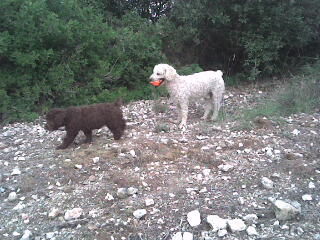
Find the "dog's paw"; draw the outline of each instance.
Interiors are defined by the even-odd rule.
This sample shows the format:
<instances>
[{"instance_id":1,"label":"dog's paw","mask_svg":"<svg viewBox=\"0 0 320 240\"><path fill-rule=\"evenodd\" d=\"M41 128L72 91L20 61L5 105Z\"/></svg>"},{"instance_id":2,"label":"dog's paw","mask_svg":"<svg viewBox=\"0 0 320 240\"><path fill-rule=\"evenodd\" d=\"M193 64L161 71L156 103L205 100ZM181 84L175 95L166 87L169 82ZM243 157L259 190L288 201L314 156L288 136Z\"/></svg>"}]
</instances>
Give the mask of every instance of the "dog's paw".
<instances>
[{"instance_id":1,"label":"dog's paw","mask_svg":"<svg viewBox=\"0 0 320 240\"><path fill-rule=\"evenodd\" d=\"M68 148L67 147L63 145L59 145L61 146L56 147L56 150L60 150Z\"/></svg>"}]
</instances>

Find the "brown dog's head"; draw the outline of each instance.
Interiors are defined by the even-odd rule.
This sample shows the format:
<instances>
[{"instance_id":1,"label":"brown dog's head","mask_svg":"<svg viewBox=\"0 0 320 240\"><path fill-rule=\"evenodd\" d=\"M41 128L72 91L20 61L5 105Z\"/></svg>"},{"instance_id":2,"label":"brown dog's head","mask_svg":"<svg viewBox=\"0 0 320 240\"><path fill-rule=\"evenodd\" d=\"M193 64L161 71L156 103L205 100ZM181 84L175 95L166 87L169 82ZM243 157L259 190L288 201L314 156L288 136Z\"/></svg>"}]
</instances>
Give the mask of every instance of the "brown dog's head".
<instances>
[{"instance_id":1,"label":"brown dog's head","mask_svg":"<svg viewBox=\"0 0 320 240\"><path fill-rule=\"evenodd\" d=\"M61 109L57 108L56 109L52 109L51 111L47 113L46 118L46 122L45 129L52 131L56 130L60 127L65 125L66 110L65 109Z\"/></svg>"}]
</instances>

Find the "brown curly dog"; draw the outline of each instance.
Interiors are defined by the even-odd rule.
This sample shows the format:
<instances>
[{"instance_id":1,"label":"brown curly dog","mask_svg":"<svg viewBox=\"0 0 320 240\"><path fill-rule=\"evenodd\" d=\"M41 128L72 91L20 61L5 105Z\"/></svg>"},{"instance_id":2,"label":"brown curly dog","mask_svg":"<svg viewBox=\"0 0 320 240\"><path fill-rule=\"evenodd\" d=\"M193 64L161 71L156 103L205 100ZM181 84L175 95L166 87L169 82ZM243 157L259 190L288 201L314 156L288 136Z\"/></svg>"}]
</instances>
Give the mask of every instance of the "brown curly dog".
<instances>
[{"instance_id":1,"label":"brown curly dog","mask_svg":"<svg viewBox=\"0 0 320 240\"><path fill-rule=\"evenodd\" d=\"M119 100L113 103L104 103L74 107L76 106L69 107L65 109L57 108L53 109L47 113L46 118L47 123L45 128L50 131L54 131L63 126L65 126L66 134L62 144L56 148L59 149L65 149L72 143L80 130L86 135L85 143L88 143L92 141L92 129L98 129L106 125L112 133L115 140L119 140L123 134L126 126L126 122L125 121L120 107L122 103L121 100Z\"/></svg>"}]
</instances>

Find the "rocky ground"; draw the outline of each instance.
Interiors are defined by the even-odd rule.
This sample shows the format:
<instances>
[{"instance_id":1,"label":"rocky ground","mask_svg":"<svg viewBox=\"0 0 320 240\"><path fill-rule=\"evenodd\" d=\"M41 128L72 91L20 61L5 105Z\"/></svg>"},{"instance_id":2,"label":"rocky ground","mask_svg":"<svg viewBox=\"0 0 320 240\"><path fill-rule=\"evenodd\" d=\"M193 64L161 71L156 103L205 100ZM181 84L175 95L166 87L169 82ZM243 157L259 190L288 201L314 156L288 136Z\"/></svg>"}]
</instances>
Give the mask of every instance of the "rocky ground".
<instances>
[{"instance_id":1,"label":"rocky ground","mask_svg":"<svg viewBox=\"0 0 320 240\"><path fill-rule=\"evenodd\" d=\"M297 114L275 121L262 118L256 119L251 128L243 128L240 122L234 117L243 109L251 107L268 93L267 88L250 86L241 89L229 89L225 97L224 119L215 123L200 121L201 111L196 104L191 107L187 131L181 132L172 121L176 115L176 109L165 100L133 102L123 107L128 126L124 138L116 143L107 128L95 131L92 144L81 144L85 136L79 135L73 145L65 150L55 150L66 132L61 130L51 133L44 131L44 121L40 119L32 123L18 123L2 126L0 132L0 239L54 239L58 240L79 239L181 240L244 239L320 239L320 175L319 144L320 114L318 110L312 114Z\"/></svg>"}]
</instances>

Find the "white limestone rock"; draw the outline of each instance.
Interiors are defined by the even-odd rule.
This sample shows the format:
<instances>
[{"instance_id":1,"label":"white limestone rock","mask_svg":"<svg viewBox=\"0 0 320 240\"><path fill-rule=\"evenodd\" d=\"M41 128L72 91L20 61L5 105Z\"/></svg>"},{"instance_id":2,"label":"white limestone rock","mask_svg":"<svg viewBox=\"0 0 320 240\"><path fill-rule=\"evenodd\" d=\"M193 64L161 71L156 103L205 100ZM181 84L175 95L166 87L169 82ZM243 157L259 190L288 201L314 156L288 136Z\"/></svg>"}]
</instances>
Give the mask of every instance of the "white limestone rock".
<instances>
[{"instance_id":1,"label":"white limestone rock","mask_svg":"<svg viewBox=\"0 0 320 240\"><path fill-rule=\"evenodd\" d=\"M274 200L272 202L276 217L279 220L289 220L294 218L301 213L301 206L298 202L294 201L286 200L287 201L279 200Z\"/></svg>"},{"instance_id":2,"label":"white limestone rock","mask_svg":"<svg viewBox=\"0 0 320 240\"><path fill-rule=\"evenodd\" d=\"M312 201L313 200L312 195L308 194L304 194L302 197L303 200L306 201Z\"/></svg>"},{"instance_id":3,"label":"white limestone rock","mask_svg":"<svg viewBox=\"0 0 320 240\"><path fill-rule=\"evenodd\" d=\"M151 199L147 198L146 200L145 198L145 203L147 207L150 206L154 205L155 203L153 199Z\"/></svg>"},{"instance_id":4,"label":"white limestone rock","mask_svg":"<svg viewBox=\"0 0 320 240\"><path fill-rule=\"evenodd\" d=\"M172 236L172 240L183 240L182 232L177 232Z\"/></svg>"},{"instance_id":5,"label":"white limestone rock","mask_svg":"<svg viewBox=\"0 0 320 240\"><path fill-rule=\"evenodd\" d=\"M207 221L208 223L211 227L213 232L217 232L219 230L228 228L227 227L227 219L224 219L220 217L217 215L208 215L207 217Z\"/></svg>"},{"instance_id":6,"label":"white limestone rock","mask_svg":"<svg viewBox=\"0 0 320 240\"><path fill-rule=\"evenodd\" d=\"M272 189L274 186L274 185L273 181L266 177L264 177L261 179L261 183L264 188L268 189Z\"/></svg>"},{"instance_id":7,"label":"white limestone rock","mask_svg":"<svg viewBox=\"0 0 320 240\"><path fill-rule=\"evenodd\" d=\"M95 157L92 159L94 164L98 163L100 160L100 158L99 157Z\"/></svg>"},{"instance_id":8,"label":"white limestone rock","mask_svg":"<svg viewBox=\"0 0 320 240\"><path fill-rule=\"evenodd\" d=\"M9 200L7 201L15 201L17 198L17 193L15 192L10 192L7 199Z\"/></svg>"},{"instance_id":9,"label":"white limestone rock","mask_svg":"<svg viewBox=\"0 0 320 240\"><path fill-rule=\"evenodd\" d=\"M133 195L137 193L138 191L138 189L133 187L129 187L127 190L127 194L129 195Z\"/></svg>"},{"instance_id":10,"label":"white limestone rock","mask_svg":"<svg viewBox=\"0 0 320 240\"><path fill-rule=\"evenodd\" d=\"M107 194L105 198L107 201L111 201L115 199L114 198L112 194L108 193Z\"/></svg>"},{"instance_id":11,"label":"white limestone rock","mask_svg":"<svg viewBox=\"0 0 320 240\"><path fill-rule=\"evenodd\" d=\"M195 227L199 225L200 225L201 222L200 213L198 210L194 210L190 212L187 215L187 220L190 225L190 226Z\"/></svg>"},{"instance_id":12,"label":"white limestone rock","mask_svg":"<svg viewBox=\"0 0 320 240\"><path fill-rule=\"evenodd\" d=\"M246 225L242 219L231 219L233 220L229 220L228 219L227 224L231 232L237 232L244 231L246 229Z\"/></svg>"},{"instance_id":13,"label":"white limestone rock","mask_svg":"<svg viewBox=\"0 0 320 240\"><path fill-rule=\"evenodd\" d=\"M147 213L146 209L139 209L135 211L134 210L133 214L136 219L140 219L146 215Z\"/></svg>"},{"instance_id":14,"label":"white limestone rock","mask_svg":"<svg viewBox=\"0 0 320 240\"><path fill-rule=\"evenodd\" d=\"M55 234L55 232L49 232L45 234L46 238L46 239L50 239L54 238Z\"/></svg>"},{"instance_id":15,"label":"white limestone rock","mask_svg":"<svg viewBox=\"0 0 320 240\"><path fill-rule=\"evenodd\" d=\"M227 235L228 233L229 232L225 229L220 229L222 230L219 230L217 234L219 238L220 236L221 238Z\"/></svg>"},{"instance_id":16,"label":"white limestone rock","mask_svg":"<svg viewBox=\"0 0 320 240\"><path fill-rule=\"evenodd\" d=\"M184 232L183 235L183 240L193 240L193 234L189 232Z\"/></svg>"},{"instance_id":17,"label":"white limestone rock","mask_svg":"<svg viewBox=\"0 0 320 240\"><path fill-rule=\"evenodd\" d=\"M233 170L234 168L234 166L229 164L222 164L218 166L218 169L224 172L229 172Z\"/></svg>"},{"instance_id":18,"label":"white limestone rock","mask_svg":"<svg viewBox=\"0 0 320 240\"><path fill-rule=\"evenodd\" d=\"M21 172L18 168L14 168L11 173L11 177L12 176L20 175L21 173Z\"/></svg>"},{"instance_id":19,"label":"white limestone rock","mask_svg":"<svg viewBox=\"0 0 320 240\"><path fill-rule=\"evenodd\" d=\"M68 210L66 211L64 217L64 218L66 221L71 220L77 219L80 218L81 214L82 216L83 210L82 208L74 208L70 210Z\"/></svg>"},{"instance_id":20,"label":"white limestone rock","mask_svg":"<svg viewBox=\"0 0 320 240\"><path fill-rule=\"evenodd\" d=\"M52 208L48 214L48 217L51 219L55 218L62 213L61 212L59 209L55 208L53 208L53 210Z\"/></svg>"},{"instance_id":21,"label":"white limestone rock","mask_svg":"<svg viewBox=\"0 0 320 240\"><path fill-rule=\"evenodd\" d=\"M253 226L249 226L246 230L246 231L249 236L253 236L256 235L254 236L258 235L256 228Z\"/></svg>"},{"instance_id":22,"label":"white limestone rock","mask_svg":"<svg viewBox=\"0 0 320 240\"><path fill-rule=\"evenodd\" d=\"M32 235L33 235L31 231L29 230L25 230L23 236L19 239L22 240L27 240L31 239Z\"/></svg>"},{"instance_id":23,"label":"white limestone rock","mask_svg":"<svg viewBox=\"0 0 320 240\"><path fill-rule=\"evenodd\" d=\"M250 225L252 224L256 224L258 219L258 216L255 214L249 214L245 216L244 215L243 219L246 223Z\"/></svg>"},{"instance_id":24,"label":"white limestone rock","mask_svg":"<svg viewBox=\"0 0 320 240\"><path fill-rule=\"evenodd\" d=\"M128 193L127 188L119 188L117 191L117 196L122 199L127 197L128 195Z\"/></svg>"},{"instance_id":25,"label":"white limestone rock","mask_svg":"<svg viewBox=\"0 0 320 240\"><path fill-rule=\"evenodd\" d=\"M20 211L25 208L25 204L24 204L21 202L19 202L13 209L13 210L18 211Z\"/></svg>"}]
</instances>

